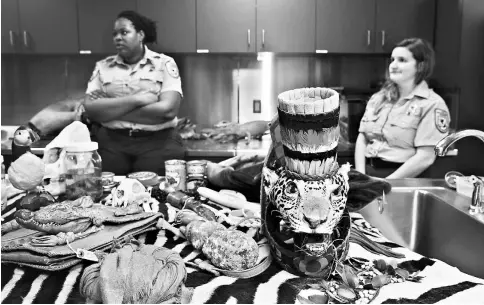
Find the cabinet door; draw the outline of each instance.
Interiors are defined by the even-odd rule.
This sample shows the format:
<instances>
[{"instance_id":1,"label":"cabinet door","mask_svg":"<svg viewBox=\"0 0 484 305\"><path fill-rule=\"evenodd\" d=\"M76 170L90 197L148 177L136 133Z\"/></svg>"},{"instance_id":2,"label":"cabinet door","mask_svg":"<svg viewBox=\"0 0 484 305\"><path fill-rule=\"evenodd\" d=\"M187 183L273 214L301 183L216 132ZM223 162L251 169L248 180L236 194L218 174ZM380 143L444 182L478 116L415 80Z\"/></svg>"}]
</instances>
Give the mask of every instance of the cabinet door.
<instances>
[{"instance_id":1,"label":"cabinet door","mask_svg":"<svg viewBox=\"0 0 484 305\"><path fill-rule=\"evenodd\" d=\"M374 49L375 41L374 29L375 25L375 0L316 0L316 50L327 50L328 52L343 53L372 53Z\"/></svg>"},{"instance_id":2,"label":"cabinet door","mask_svg":"<svg viewBox=\"0 0 484 305\"><path fill-rule=\"evenodd\" d=\"M282 52L315 52L316 5L315 0L257 0L257 51Z\"/></svg>"},{"instance_id":3,"label":"cabinet door","mask_svg":"<svg viewBox=\"0 0 484 305\"><path fill-rule=\"evenodd\" d=\"M375 51L384 53L391 52L395 44L406 38L413 37L425 38L433 44L433 34L435 14L435 0L377 0L377 11L376 23L377 41Z\"/></svg>"},{"instance_id":4,"label":"cabinet door","mask_svg":"<svg viewBox=\"0 0 484 305\"><path fill-rule=\"evenodd\" d=\"M20 27L21 33L20 38L22 46L23 52L30 53L66 54L71 53L77 53L78 49L78 32L77 21L76 0L19 0L19 5Z\"/></svg>"},{"instance_id":5,"label":"cabinet door","mask_svg":"<svg viewBox=\"0 0 484 305\"><path fill-rule=\"evenodd\" d=\"M18 41L19 28L18 19L18 0L1 0L1 33L2 37L1 44L1 53L15 53L17 49Z\"/></svg>"},{"instance_id":6,"label":"cabinet door","mask_svg":"<svg viewBox=\"0 0 484 305\"><path fill-rule=\"evenodd\" d=\"M212 53L235 52L255 52L255 21L256 9L255 0L197 0L197 50L208 50Z\"/></svg>"},{"instance_id":7,"label":"cabinet door","mask_svg":"<svg viewBox=\"0 0 484 305\"><path fill-rule=\"evenodd\" d=\"M153 20L157 23L157 43L152 46L154 50L165 53L184 52L196 52L196 0L138 0L138 12Z\"/></svg>"},{"instance_id":8,"label":"cabinet door","mask_svg":"<svg viewBox=\"0 0 484 305\"><path fill-rule=\"evenodd\" d=\"M112 33L116 17L121 11L128 10L136 10L136 0L78 0L79 35L79 51L89 51L92 53L111 54L116 52L113 43Z\"/></svg>"}]
</instances>

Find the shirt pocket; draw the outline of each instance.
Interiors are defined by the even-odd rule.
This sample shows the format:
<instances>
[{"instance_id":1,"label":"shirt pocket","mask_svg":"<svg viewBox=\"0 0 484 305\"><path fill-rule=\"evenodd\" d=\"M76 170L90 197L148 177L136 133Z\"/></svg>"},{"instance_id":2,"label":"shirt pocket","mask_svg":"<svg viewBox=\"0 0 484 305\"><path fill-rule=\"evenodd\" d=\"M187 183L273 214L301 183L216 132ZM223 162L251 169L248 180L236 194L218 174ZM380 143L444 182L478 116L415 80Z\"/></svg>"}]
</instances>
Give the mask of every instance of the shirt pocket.
<instances>
[{"instance_id":1,"label":"shirt pocket","mask_svg":"<svg viewBox=\"0 0 484 305\"><path fill-rule=\"evenodd\" d=\"M368 109L364 114L360 122L359 131L359 132L364 133L368 135L369 134L375 133L378 128L378 124L379 114L375 114L373 110L374 109Z\"/></svg>"},{"instance_id":2,"label":"shirt pocket","mask_svg":"<svg viewBox=\"0 0 484 305\"><path fill-rule=\"evenodd\" d=\"M420 121L420 117L415 115L400 115L393 118L389 119L388 126L384 135L389 145L403 148L407 148L414 147L414 142L417 129Z\"/></svg>"},{"instance_id":3,"label":"shirt pocket","mask_svg":"<svg viewBox=\"0 0 484 305\"><path fill-rule=\"evenodd\" d=\"M162 84L164 79L162 71L148 70L147 71L143 71L139 74L139 78L138 85L140 89L154 91L159 92L161 89Z\"/></svg>"},{"instance_id":4,"label":"shirt pocket","mask_svg":"<svg viewBox=\"0 0 484 305\"><path fill-rule=\"evenodd\" d=\"M100 79L102 84L102 88L104 92L106 92L109 96L113 97L117 97L122 96L128 93L127 88L126 89L127 84L126 80L125 80L121 78L113 72L101 72Z\"/></svg>"}]
</instances>

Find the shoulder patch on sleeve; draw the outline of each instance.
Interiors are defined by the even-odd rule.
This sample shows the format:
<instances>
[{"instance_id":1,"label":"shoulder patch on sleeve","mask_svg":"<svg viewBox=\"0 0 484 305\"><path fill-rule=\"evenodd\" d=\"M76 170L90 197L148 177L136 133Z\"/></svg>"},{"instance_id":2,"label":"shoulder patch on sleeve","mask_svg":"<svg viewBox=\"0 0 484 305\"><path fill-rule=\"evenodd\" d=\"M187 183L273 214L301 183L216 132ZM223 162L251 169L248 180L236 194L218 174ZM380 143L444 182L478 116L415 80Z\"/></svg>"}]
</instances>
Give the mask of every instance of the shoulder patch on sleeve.
<instances>
[{"instance_id":1,"label":"shoulder patch on sleeve","mask_svg":"<svg viewBox=\"0 0 484 305\"><path fill-rule=\"evenodd\" d=\"M448 132L449 127L450 119L449 113L445 110L436 107L435 112L435 125L439 132L444 133Z\"/></svg>"},{"instance_id":2,"label":"shoulder patch on sleeve","mask_svg":"<svg viewBox=\"0 0 484 305\"><path fill-rule=\"evenodd\" d=\"M168 60L165 64L165 66L169 75L174 78L178 78L179 76L179 71L177 66L174 60Z\"/></svg>"},{"instance_id":3,"label":"shoulder patch on sleeve","mask_svg":"<svg viewBox=\"0 0 484 305\"><path fill-rule=\"evenodd\" d=\"M94 70L89 80L90 83L97 75L98 75L100 70L99 64L98 62L95 66Z\"/></svg>"}]
</instances>

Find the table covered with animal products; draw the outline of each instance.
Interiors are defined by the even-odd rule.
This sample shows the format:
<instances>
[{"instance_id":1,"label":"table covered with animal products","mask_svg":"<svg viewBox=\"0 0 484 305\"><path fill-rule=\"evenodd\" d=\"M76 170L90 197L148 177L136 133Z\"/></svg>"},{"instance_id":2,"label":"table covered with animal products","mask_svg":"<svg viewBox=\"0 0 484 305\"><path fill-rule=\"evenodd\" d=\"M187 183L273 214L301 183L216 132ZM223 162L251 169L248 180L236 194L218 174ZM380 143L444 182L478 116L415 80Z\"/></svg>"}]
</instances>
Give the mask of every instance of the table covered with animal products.
<instances>
[{"instance_id":1,"label":"table covered with animal products","mask_svg":"<svg viewBox=\"0 0 484 305\"><path fill-rule=\"evenodd\" d=\"M188 292L188 297L183 303L309 303L397 303L482 303L484 280L467 275L441 261L421 256L386 239L358 213L350 213L352 230L360 232L376 244L400 257L389 257L363 245L355 239L350 239L349 249L341 269L335 271L327 280L306 276L301 276L285 271L276 261L269 259L271 255L264 236L260 231L260 221L256 210L247 209L240 211L212 203L202 205L205 213L210 210L216 215L217 223L223 225L225 230L235 226L236 230L250 235L257 245L259 255L252 273L224 271L214 266L199 244L202 240L191 235L192 241L187 240L187 231L181 235L177 223L189 221L194 215L190 213L183 214L173 206L160 204L162 210L166 215L157 219L167 219L160 227L155 222L144 232L128 236L135 239L137 244L150 245L175 251L184 265L186 276L182 281ZM53 271L45 269L56 269L56 259L44 264L38 260L35 264L24 263L8 263L9 255L4 234L2 241L1 299L3 303L86 303L85 273L99 262L73 256L75 260ZM24 197L25 193L10 189L8 203L2 214L3 223L13 219L19 201ZM65 250L76 249L77 240L65 245ZM319 267L307 265L308 274ZM104 253L115 251L112 242ZM130 241L121 239L117 242L130 245ZM122 182L126 177L115 177L116 182ZM172 202L181 200L171 198ZM239 195L239 202L244 197Z\"/></svg>"}]
</instances>

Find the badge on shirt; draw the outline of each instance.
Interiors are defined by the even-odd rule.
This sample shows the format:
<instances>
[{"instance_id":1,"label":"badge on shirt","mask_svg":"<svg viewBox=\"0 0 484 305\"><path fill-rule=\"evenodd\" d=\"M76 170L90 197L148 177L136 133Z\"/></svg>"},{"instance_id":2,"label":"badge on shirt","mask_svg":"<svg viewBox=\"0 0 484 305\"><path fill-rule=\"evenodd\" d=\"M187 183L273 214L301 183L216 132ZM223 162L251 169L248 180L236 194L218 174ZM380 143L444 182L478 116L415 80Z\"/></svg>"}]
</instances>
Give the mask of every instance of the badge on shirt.
<instances>
[{"instance_id":1,"label":"badge on shirt","mask_svg":"<svg viewBox=\"0 0 484 305\"><path fill-rule=\"evenodd\" d=\"M411 104L409 107L408 112L407 110L407 115L411 115L411 114L415 116L420 116L421 114L422 108L415 104Z\"/></svg>"},{"instance_id":2,"label":"badge on shirt","mask_svg":"<svg viewBox=\"0 0 484 305\"><path fill-rule=\"evenodd\" d=\"M445 133L448 132L450 119L448 112L442 109L437 109L439 108L435 109L435 123L436 127L441 133Z\"/></svg>"},{"instance_id":3,"label":"badge on shirt","mask_svg":"<svg viewBox=\"0 0 484 305\"><path fill-rule=\"evenodd\" d=\"M179 72L178 68L176 64L173 60L170 60L165 63L165 64L167 71L170 76L174 78L178 78L179 76Z\"/></svg>"}]
</instances>

